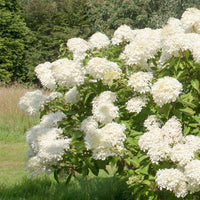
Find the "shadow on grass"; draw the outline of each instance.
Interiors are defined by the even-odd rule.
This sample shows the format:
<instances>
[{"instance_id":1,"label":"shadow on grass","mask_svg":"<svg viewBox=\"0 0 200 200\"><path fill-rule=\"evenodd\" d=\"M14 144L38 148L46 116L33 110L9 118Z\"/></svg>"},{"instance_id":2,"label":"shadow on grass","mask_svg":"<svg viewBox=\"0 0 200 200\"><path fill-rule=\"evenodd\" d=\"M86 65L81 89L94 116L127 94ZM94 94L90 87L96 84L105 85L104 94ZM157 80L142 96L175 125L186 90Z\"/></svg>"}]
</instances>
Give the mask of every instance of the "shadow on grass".
<instances>
[{"instance_id":1,"label":"shadow on grass","mask_svg":"<svg viewBox=\"0 0 200 200\"><path fill-rule=\"evenodd\" d=\"M45 200L104 200L124 200L123 193L124 185L115 177L96 177L92 178L82 177L78 177L77 179L73 179L67 186L63 183L57 184L55 181L48 177L44 177L40 178L36 178L30 179L26 178L21 182L15 185L7 187L6 185L0 185L0 199L3 200Z\"/></svg>"}]
</instances>

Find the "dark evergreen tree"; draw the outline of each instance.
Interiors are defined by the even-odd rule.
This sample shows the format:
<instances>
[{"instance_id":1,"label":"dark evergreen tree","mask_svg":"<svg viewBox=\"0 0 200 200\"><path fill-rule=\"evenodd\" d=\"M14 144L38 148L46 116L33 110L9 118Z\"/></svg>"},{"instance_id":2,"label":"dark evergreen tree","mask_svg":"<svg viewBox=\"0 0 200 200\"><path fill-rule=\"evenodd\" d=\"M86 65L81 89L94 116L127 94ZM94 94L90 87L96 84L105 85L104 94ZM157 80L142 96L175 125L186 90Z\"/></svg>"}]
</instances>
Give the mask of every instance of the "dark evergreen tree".
<instances>
[{"instance_id":1,"label":"dark evergreen tree","mask_svg":"<svg viewBox=\"0 0 200 200\"><path fill-rule=\"evenodd\" d=\"M21 17L20 12L20 6L18 0L0 0L0 83L7 83L11 81L15 81L20 80L25 81L28 70L24 65L25 54L24 53L25 47L25 43L27 43L28 38L29 30Z\"/></svg>"}]
</instances>

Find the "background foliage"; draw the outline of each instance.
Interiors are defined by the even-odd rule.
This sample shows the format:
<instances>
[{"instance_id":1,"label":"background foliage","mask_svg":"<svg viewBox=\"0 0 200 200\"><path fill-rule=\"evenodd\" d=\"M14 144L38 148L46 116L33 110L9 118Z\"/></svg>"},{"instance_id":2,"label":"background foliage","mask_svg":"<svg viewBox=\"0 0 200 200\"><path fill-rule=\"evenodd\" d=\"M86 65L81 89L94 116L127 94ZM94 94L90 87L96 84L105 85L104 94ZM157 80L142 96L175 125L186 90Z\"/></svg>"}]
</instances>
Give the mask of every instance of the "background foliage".
<instances>
[{"instance_id":1,"label":"background foliage","mask_svg":"<svg viewBox=\"0 0 200 200\"><path fill-rule=\"evenodd\" d=\"M47 61L52 61L59 57L59 48L65 46L66 41L70 38L75 37L87 38L95 32L100 31L109 35L121 25L124 24L131 26L133 28L142 28L146 27L155 28L161 27L166 22L169 17L173 17L180 18L184 10L189 7L200 7L198 0L172 0L168 1L156 0L82 0L9 0L0 0L0 82L5 83L17 81L36 83L38 82L35 78L34 67L40 63Z\"/></svg>"}]
</instances>

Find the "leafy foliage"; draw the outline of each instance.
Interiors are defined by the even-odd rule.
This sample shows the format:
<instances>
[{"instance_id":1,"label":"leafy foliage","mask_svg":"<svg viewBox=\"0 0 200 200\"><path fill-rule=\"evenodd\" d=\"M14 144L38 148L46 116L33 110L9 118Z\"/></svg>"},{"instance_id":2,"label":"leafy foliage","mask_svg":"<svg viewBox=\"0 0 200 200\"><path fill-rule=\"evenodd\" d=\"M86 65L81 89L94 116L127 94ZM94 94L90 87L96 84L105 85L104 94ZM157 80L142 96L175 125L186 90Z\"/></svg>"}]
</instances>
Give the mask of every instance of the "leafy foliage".
<instances>
[{"instance_id":1,"label":"leafy foliage","mask_svg":"<svg viewBox=\"0 0 200 200\"><path fill-rule=\"evenodd\" d=\"M191 1L189 0L172 0L168 1L158 0L115 0L97 0L99 1L92 0L88 0L88 16L91 20L93 32L97 31L101 31L107 34L112 35L113 31L117 29L121 25L125 24L130 26L133 28L143 28L147 27L154 28L159 28L166 23L170 16L171 17L180 18L184 10L189 7L195 7L199 8L199 4L198 0Z\"/></svg>"},{"instance_id":2,"label":"leafy foliage","mask_svg":"<svg viewBox=\"0 0 200 200\"><path fill-rule=\"evenodd\" d=\"M79 0L52 0L48 1L42 0L33 0L29 1L23 1L21 5L22 5L23 9L23 16L28 27L31 29L33 36L31 43L27 46L26 55L26 65L32 67L32 70L29 71L31 78L34 79L34 72L33 68L40 63L46 61L51 61L55 60L58 56L59 49L61 44L65 44L68 39L72 37L76 37L80 36L84 38L88 36L89 31L88 29L89 23L86 14L85 0L77 1Z\"/></svg>"}]
</instances>

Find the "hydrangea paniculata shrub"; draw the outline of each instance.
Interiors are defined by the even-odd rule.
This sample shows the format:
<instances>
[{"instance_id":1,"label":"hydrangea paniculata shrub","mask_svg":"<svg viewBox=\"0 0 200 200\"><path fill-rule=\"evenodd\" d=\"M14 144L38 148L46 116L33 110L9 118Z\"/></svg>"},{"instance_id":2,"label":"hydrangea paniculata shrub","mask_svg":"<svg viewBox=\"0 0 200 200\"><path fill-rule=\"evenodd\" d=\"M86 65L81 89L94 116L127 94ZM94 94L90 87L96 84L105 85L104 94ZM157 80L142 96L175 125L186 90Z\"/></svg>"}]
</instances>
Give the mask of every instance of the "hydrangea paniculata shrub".
<instances>
[{"instance_id":1,"label":"hydrangea paniculata shrub","mask_svg":"<svg viewBox=\"0 0 200 200\"><path fill-rule=\"evenodd\" d=\"M36 74L42 85L51 91L49 96L43 95L39 90L26 94L20 100L19 104L22 110L31 115L41 112L41 122L26 132L29 149L27 153L27 167L31 176L44 172L48 174L53 172L57 181L59 181L59 174L65 174L68 182L72 176L79 174L88 175L90 172L98 176L99 170L107 170L107 165L114 166L115 172L125 179L132 194L138 199L155 199L170 198L170 190L177 198L185 197L200 191L200 159L199 155L200 147L200 65L200 41L199 28L200 20L199 15L200 11L194 8L189 8L183 14L181 19L170 18L167 24L161 29L154 30L149 28L133 30L126 25L119 27L110 39L103 33L95 33L87 41L80 38L73 38L67 41L66 57L57 60L52 63L48 62L38 65L35 69Z\"/></svg>"}]
</instances>

